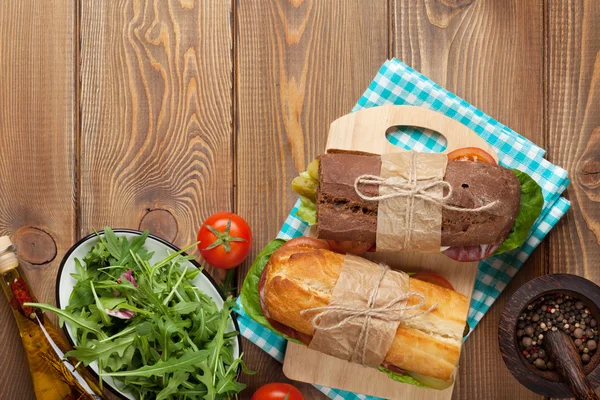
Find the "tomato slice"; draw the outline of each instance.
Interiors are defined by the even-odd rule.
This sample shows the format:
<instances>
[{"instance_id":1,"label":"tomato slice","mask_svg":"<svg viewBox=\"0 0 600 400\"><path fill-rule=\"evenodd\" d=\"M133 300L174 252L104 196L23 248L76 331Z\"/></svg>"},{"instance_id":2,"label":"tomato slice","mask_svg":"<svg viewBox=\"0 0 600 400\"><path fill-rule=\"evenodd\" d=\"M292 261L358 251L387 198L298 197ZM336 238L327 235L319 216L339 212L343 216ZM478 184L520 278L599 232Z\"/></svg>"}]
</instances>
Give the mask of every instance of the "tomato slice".
<instances>
[{"instance_id":1,"label":"tomato slice","mask_svg":"<svg viewBox=\"0 0 600 400\"><path fill-rule=\"evenodd\" d=\"M370 242L352 241L343 241L327 240L329 247L334 251L343 254L349 253L355 255L360 255L368 251L372 248L374 244Z\"/></svg>"},{"instance_id":2,"label":"tomato slice","mask_svg":"<svg viewBox=\"0 0 600 400\"><path fill-rule=\"evenodd\" d=\"M427 282L447 289L454 290L452 284L445 278L438 274L426 272L418 272L410 276L412 278Z\"/></svg>"},{"instance_id":3,"label":"tomato slice","mask_svg":"<svg viewBox=\"0 0 600 400\"><path fill-rule=\"evenodd\" d=\"M481 149L476 147L467 147L463 148L457 149L447 154L450 161L466 161L485 162L489 163L496 164L496 162L492 155Z\"/></svg>"},{"instance_id":4,"label":"tomato slice","mask_svg":"<svg viewBox=\"0 0 600 400\"><path fill-rule=\"evenodd\" d=\"M318 239L307 237L299 237L287 241L282 247L305 247L317 249L325 249L329 250L330 248L328 244L324 241Z\"/></svg>"}]
</instances>

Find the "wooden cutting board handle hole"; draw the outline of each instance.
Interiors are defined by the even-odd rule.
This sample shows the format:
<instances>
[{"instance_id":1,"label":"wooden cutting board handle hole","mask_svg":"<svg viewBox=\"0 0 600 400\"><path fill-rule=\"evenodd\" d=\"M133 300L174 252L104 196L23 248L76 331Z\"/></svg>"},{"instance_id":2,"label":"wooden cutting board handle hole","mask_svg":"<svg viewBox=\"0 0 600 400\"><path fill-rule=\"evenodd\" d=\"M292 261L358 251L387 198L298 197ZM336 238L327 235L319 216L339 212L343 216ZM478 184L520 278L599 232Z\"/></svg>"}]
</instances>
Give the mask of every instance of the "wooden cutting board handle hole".
<instances>
[{"instance_id":1,"label":"wooden cutting board handle hole","mask_svg":"<svg viewBox=\"0 0 600 400\"><path fill-rule=\"evenodd\" d=\"M417 127L418 126L396 125L388 128L385 132L385 137L392 145L400 147L406 150L414 150L422 152L442 152L446 150L448 141L444 135L435 131L430 129ZM432 144L436 143L431 149L423 143Z\"/></svg>"},{"instance_id":2,"label":"wooden cutting board handle hole","mask_svg":"<svg viewBox=\"0 0 600 400\"><path fill-rule=\"evenodd\" d=\"M412 143L415 138L404 137L405 140L398 141L397 135L386 135L391 128L399 126L406 127L413 127L422 132L429 132L430 143L423 145L415 145L413 149L419 151L426 151L434 137L441 139L440 143L445 142L445 147L434 150L446 153L465 147L478 147L489 153L498 161L497 155L493 148L480 136L464 124L444 114L417 106L395 105L387 105L363 109L346 115L331 123L326 149L356 150L378 154L396 153L407 150L402 143ZM425 143L427 140L423 140L419 143ZM420 139L426 139L422 135Z\"/></svg>"}]
</instances>

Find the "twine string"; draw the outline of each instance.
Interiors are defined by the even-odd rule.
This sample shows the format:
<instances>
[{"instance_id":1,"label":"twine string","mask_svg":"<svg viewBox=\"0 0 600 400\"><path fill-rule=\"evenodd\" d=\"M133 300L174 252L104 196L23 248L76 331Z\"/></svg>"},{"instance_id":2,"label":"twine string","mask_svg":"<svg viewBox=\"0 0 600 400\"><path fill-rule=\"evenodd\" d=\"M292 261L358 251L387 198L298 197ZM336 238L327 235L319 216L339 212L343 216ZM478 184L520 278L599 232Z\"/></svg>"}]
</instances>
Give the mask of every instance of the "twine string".
<instances>
[{"instance_id":1,"label":"twine string","mask_svg":"<svg viewBox=\"0 0 600 400\"><path fill-rule=\"evenodd\" d=\"M413 202L416 197L438 205L448 210L467 212L475 212L487 210L495 206L498 202L498 200L493 201L475 208L458 207L447 203L453 194L453 189L451 184L442 180L431 181L422 185L418 185L417 173L417 169L415 161L415 153L411 153L411 157L409 165L408 180L405 182L398 181L398 177L383 178L379 176L366 174L358 176L354 183L354 188L358 196L367 201L378 201L400 197L406 197L410 200L407 212L413 209ZM390 189L389 193L372 196L367 195L359 189L359 184L370 185L376 185ZM437 188L442 188L442 196L438 197L431 191ZM412 215L412 211L407 216L408 226L411 227ZM447 194L443 195L444 188L447 190Z\"/></svg>"}]
</instances>

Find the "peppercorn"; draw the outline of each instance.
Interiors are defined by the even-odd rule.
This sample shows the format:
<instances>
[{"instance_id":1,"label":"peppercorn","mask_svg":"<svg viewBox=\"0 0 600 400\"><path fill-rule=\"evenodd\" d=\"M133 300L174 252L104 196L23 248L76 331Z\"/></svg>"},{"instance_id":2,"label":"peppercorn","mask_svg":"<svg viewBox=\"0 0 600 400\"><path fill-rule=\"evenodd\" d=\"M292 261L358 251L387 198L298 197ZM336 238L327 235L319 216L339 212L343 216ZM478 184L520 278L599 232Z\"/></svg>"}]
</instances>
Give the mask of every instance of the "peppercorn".
<instances>
[{"instance_id":1,"label":"peppercorn","mask_svg":"<svg viewBox=\"0 0 600 400\"><path fill-rule=\"evenodd\" d=\"M561 293L556 293L549 296L535 300L525 308L524 312L519 315L516 333L520 349L527 360L539 369L554 369L553 363L549 360L549 356L542 347L545 332L549 330L555 331L560 330L568 334L573 340L575 346L579 352L583 363L585 359L590 359L597 349L598 337L597 320L593 318L589 310L582 301L565 295Z\"/></svg>"},{"instance_id":2,"label":"peppercorn","mask_svg":"<svg viewBox=\"0 0 600 400\"><path fill-rule=\"evenodd\" d=\"M544 370L546 369L546 363L543 359L539 358L534 361L534 363L535 367L539 369Z\"/></svg>"},{"instance_id":3,"label":"peppercorn","mask_svg":"<svg viewBox=\"0 0 600 400\"><path fill-rule=\"evenodd\" d=\"M546 356L545 350L544 349L540 349L538 352L538 357L541 358L545 358Z\"/></svg>"},{"instance_id":4,"label":"peppercorn","mask_svg":"<svg viewBox=\"0 0 600 400\"><path fill-rule=\"evenodd\" d=\"M587 364L590 360L591 358L589 354L583 354L581 357L582 362L585 364Z\"/></svg>"},{"instance_id":5,"label":"peppercorn","mask_svg":"<svg viewBox=\"0 0 600 400\"><path fill-rule=\"evenodd\" d=\"M589 337L593 337L594 335L594 334L593 330L588 328L588 329L585 330L585 336L589 338Z\"/></svg>"}]
</instances>

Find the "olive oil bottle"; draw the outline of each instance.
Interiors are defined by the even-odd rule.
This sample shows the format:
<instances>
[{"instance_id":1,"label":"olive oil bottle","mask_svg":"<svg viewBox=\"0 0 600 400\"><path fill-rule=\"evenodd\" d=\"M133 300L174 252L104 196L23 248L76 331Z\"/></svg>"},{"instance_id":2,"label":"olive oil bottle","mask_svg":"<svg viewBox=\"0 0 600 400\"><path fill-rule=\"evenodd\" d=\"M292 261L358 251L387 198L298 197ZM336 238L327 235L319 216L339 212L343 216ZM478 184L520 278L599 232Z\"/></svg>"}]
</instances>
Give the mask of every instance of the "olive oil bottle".
<instances>
[{"instance_id":1,"label":"olive oil bottle","mask_svg":"<svg viewBox=\"0 0 600 400\"><path fill-rule=\"evenodd\" d=\"M64 355L70 348L40 309L22 305L28 302L37 302L21 269L15 252L16 248L8 236L2 236L0 240L0 275L2 275L1 285L4 293L11 306L27 356L35 390L36 398L41 400L78 399L102 399L102 393L93 377L83 366L74 367L77 363L67 359Z\"/></svg>"}]
</instances>

